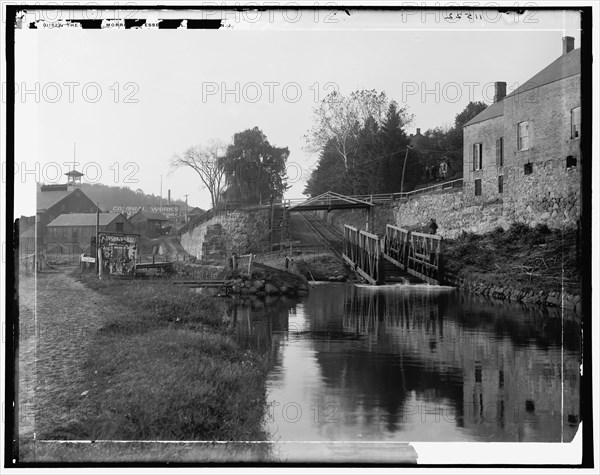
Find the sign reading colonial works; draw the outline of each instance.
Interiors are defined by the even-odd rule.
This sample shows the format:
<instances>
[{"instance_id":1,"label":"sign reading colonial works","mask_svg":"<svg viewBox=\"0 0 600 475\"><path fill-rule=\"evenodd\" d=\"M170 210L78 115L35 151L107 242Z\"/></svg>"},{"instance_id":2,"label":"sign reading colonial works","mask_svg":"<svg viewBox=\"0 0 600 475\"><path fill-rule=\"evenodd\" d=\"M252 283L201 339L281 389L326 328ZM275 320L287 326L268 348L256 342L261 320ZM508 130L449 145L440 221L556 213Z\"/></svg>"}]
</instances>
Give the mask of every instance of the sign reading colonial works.
<instances>
[{"instance_id":1,"label":"sign reading colonial works","mask_svg":"<svg viewBox=\"0 0 600 475\"><path fill-rule=\"evenodd\" d=\"M122 275L133 274L135 271L135 263L137 255L137 244L138 234L127 234L109 233L101 232L99 235L99 240L100 260L103 270L111 274L118 274Z\"/></svg>"},{"instance_id":2,"label":"sign reading colonial works","mask_svg":"<svg viewBox=\"0 0 600 475\"><path fill-rule=\"evenodd\" d=\"M124 213L130 216L141 210L145 212L160 213L166 217L170 219L177 217L179 214L179 206L174 205L160 206L128 206L122 205L124 206L114 206L112 209L113 212L117 212Z\"/></svg>"}]
</instances>

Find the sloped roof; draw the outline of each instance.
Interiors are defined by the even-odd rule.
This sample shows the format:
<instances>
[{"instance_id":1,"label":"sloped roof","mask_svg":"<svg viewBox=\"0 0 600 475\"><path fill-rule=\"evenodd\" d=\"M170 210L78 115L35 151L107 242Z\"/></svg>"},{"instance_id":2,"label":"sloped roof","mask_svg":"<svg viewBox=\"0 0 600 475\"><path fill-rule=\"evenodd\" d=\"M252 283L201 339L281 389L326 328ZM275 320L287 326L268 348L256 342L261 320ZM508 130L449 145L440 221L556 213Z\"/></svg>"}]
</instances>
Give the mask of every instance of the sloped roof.
<instances>
[{"instance_id":1,"label":"sloped roof","mask_svg":"<svg viewBox=\"0 0 600 475\"><path fill-rule=\"evenodd\" d=\"M581 60L580 47L562 55L527 81L514 91L507 95L503 100L492 104L465 124L464 126L468 126L486 120L503 115L505 100L523 92L531 91L536 88L563 79L576 75L581 73Z\"/></svg>"},{"instance_id":2,"label":"sloped roof","mask_svg":"<svg viewBox=\"0 0 600 475\"><path fill-rule=\"evenodd\" d=\"M72 213L70 214L62 214L56 218L47 225L48 227L55 226L96 226L96 213ZM127 219L120 213L99 213L99 225L104 226L109 224L118 217L122 216L125 221Z\"/></svg>"},{"instance_id":3,"label":"sloped roof","mask_svg":"<svg viewBox=\"0 0 600 475\"><path fill-rule=\"evenodd\" d=\"M37 196L37 205L36 207L37 211L43 211L48 209L52 206L60 201L71 193L73 192L67 190L47 191L43 191L43 192L38 189Z\"/></svg>"},{"instance_id":4,"label":"sloped roof","mask_svg":"<svg viewBox=\"0 0 600 475\"><path fill-rule=\"evenodd\" d=\"M504 100L502 100L492 104L485 109L465 124L464 126L472 125L472 124L484 121L493 118L498 117L503 115L504 111Z\"/></svg>"},{"instance_id":5,"label":"sloped roof","mask_svg":"<svg viewBox=\"0 0 600 475\"><path fill-rule=\"evenodd\" d=\"M429 142L428 138L421 134L422 133L419 133L412 135L409 137L410 143L411 146L416 149L427 147Z\"/></svg>"},{"instance_id":6,"label":"sloped roof","mask_svg":"<svg viewBox=\"0 0 600 475\"><path fill-rule=\"evenodd\" d=\"M61 201L68 196L73 193L79 193L92 201L80 188L76 188L71 190L60 189L56 190L41 191L41 187L38 187L36 196L37 202L36 208L38 213L47 210Z\"/></svg>"}]
</instances>

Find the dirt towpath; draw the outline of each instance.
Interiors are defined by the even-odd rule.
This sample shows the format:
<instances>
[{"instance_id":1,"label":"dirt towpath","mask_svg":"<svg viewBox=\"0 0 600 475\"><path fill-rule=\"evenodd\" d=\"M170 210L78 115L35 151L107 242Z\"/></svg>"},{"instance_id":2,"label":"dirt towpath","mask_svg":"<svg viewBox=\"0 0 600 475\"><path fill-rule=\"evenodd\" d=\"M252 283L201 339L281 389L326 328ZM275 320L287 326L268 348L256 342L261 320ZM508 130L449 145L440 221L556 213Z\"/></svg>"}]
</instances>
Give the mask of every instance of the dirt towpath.
<instances>
[{"instance_id":1,"label":"dirt towpath","mask_svg":"<svg viewBox=\"0 0 600 475\"><path fill-rule=\"evenodd\" d=\"M86 287L70 275L72 267L55 271L38 272L37 277L22 277L19 283L19 344L17 362L19 398L18 432L22 442L43 438L48 429L45 416L50 411L62 411L63 418L70 418L69 407L74 399L80 397L87 387L94 384L84 376L83 365L87 358L86 348L95 333L117 310L109 299Z\"/></svg>"}]
</instances>

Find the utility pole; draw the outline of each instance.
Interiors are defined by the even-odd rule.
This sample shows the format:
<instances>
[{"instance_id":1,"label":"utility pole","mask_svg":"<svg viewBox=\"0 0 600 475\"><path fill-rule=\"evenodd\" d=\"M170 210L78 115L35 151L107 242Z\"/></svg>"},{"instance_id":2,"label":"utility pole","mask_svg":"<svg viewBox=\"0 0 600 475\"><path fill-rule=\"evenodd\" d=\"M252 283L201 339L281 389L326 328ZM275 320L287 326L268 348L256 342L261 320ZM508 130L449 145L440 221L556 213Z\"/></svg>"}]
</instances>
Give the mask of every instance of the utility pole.
<instances>
[{"instance_id":1,"label":"utility pole","mask_svg":"<svg viewBox=\"0 0 600 475\"><path fill-rule=\"evenodd\" d=\"M413 149L411 147L407 145L407 147L404 161L403 165L401 183L401 188L400 190L401 196L402 198L403 189L403 185L405 173L406 164L408 156L408 151Z\"/></svg>"},{"instance_id":2,"label":"utility pole","mask_svg":"<svg viewBox=\"0 0 600 475\"><path fill-rule=\"evenodd\" d=\"M96 264L98 271L98 275L100 279L101 277L101 272L102 272L100 259L101 253L99 243L99 202L97 202L96 223L96 257L95 255L96 260Z\"/></svg>"},{"instance_id":3,"label":"utility pole","mask_svg":"<svg viewBox=\"0 0 600 475\"><path fill-rule=\"evenodd\" d=\"M160 195L159 206L162 207L162 173L160 176Z\"/></svg>"},{"instance_id":4,"label":"utility pole","mask_svg":"<svg viewBox=\"0 0 600 475\"><path fill-rule=\"evenodd\" d=\"M186 225L188 222L188 194L185 194L186 202L185 220Z\"/></svg>"}]
</instances>

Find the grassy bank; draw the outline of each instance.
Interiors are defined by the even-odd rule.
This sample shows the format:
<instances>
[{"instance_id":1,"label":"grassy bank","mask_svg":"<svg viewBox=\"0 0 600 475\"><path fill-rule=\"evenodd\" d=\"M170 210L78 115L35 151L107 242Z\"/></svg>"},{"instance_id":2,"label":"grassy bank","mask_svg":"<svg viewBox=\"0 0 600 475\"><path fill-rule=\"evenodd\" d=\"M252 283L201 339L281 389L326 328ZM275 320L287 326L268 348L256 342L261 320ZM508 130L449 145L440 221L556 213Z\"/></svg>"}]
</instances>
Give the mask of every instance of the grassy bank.
<instances>
[{"instance_id":1,"label":"grassy bank","mask_svg":"<svg viewBox=\"0 0 600 475\"><path fill-rule=\"evenodd\" d=\"M314 255L300 256L295 259L298 263L298 268L303 275L308 279L313 279L319 281L327 281L334 278L346 281L352 273L332 252Z\"/></svg>"},{"instance_id":2,"label":"grassy bank","mask_svg":"<svg viewBox=\"0 0 600 475\"><path fill-rule=\"evenodd\" d=\"M303 277L302 284L312 280L319 281L329 281L331 277L337 278L341 276L345 281L351 275L351 271L329 250L324 250L326 251L313 253L314 252L303 253L291 256L291 261L289 264L289 271ZM256 259L262 263L280 269L285 269L284 252L279 255L267 254L261 255L257 255Z\"/></svg>"},{"instance_id":3,"label":"grassy bank","mask_svg":"<svg viewBox=\"0 0 600 475\"><path fill-rule=\"evenodd\" d=\"M533 228L520 223L515 223L507 230L498 228L492 232L480 235L464 232L459 238L444 240L445 269L456 276L499 287L509 287L526 291L565 292L576 295L580 295L579 277L577 259L577 230L551 230L543 224Z\"/></svg>"},{"instance_id":4,"label":"grassy bank","mask_svg":"<svg viewBox=\"0 0 600 475\"><path fill-rule=\"evenodd\" d=\"M46 421L38 438L47 439L174 440L264 440L266 436L261 426L266 403L265 384L266 367L263 361L251 352L242 350L231 337L222 319L226 314L224 303L163 282L108 279L98 281L93 275L77 273L77 277L91 289L111 299L120 311L94 335L85 364L88 387L70 406L72 417Z\"/></svg>"}]
</instances>

